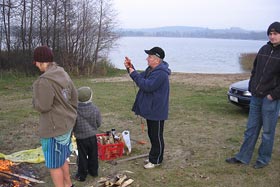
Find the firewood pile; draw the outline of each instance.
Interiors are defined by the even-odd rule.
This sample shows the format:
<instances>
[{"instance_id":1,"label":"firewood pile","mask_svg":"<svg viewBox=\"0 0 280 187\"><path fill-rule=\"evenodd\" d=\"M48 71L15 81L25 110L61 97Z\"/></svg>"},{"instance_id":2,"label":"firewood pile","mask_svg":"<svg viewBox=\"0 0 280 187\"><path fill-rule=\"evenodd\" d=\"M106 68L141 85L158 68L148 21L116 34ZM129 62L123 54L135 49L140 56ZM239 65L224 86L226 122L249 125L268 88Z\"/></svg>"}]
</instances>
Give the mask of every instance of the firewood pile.
<instances>
[{"instance_id":1,"label":"firewood pile","mask_svg":"<svg viewBox=\"0 0 280 187\"><path fill-rule=\"evenodd\" d=\"M111 175L106 177L101 177L98 181L98 187L126 187L133 183L135 181L129 177L125 174L119 173L115 175Z\"/></svg>"},{"instance_id":2,"label":"firewood pile","mask_svg":"<svg viewBox=\"0 0 280 187\"><path fill-rule=\"evenodd\" d=\"M14 163L8 160L4 160L0 159L0 187L29 187L35 184L36 183L44 183L43 181L37 180L39 178L35 175L35 171L26 165L25 166L22 162L21 164Z\"/></svg>"}]
</instances>

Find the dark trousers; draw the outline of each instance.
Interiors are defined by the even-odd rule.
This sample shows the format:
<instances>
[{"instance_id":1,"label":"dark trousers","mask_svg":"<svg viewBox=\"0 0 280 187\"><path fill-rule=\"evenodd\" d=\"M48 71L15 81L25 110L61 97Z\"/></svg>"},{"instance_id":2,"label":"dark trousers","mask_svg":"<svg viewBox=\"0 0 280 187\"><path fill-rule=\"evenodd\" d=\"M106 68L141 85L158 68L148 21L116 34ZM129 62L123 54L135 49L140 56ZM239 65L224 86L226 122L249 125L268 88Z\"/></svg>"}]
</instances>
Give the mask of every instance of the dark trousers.
<instances>
[{"instance_id":1,"label":"dark trousers","mask_svg":"<svg viewBox=\"0 0 280 187\"><path fill-rule=\"evenodd\" d=\"M155 121L153 120L147 120L148 134L151 144L151 148L149 154L149 161L154 164L159 164L161 163L163 159L164 149L164 141L163 137L164 125L164 120Z\"/></svg>"},{"instance_id":2,"label":"dark trousers","mask_svg":"<svg viewBox=\"0 0 280 187\"><path fill-rule=\"evenodd\" d=\"M78 157L78 173L80 176L85 178L86 177L88 173L93 176L97 176L98 174L98 153L97 140L96 136L94 136L84 139L77 139Z\"/></svg>"}]
</instances>

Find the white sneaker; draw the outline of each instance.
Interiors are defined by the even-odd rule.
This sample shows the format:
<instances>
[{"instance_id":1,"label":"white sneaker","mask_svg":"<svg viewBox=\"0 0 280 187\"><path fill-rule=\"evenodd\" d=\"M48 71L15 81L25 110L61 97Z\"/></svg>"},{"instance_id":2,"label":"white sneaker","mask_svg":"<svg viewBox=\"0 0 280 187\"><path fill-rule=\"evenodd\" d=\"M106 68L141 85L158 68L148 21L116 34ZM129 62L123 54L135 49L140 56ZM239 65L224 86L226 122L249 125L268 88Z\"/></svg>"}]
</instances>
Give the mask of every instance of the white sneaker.
<instances>
[{"instance_id":1,"label":"white sneaker","mask_svg":"<svg viewBox=\"0 0 280 187\"><path fill-rule=\"evenodd\" d=\"M149 162L145 165L144 166L145 169L149 169L156 168L154 167L161 165L159 164L154 164L150 162Z\"/></svg>"}]
</instances>

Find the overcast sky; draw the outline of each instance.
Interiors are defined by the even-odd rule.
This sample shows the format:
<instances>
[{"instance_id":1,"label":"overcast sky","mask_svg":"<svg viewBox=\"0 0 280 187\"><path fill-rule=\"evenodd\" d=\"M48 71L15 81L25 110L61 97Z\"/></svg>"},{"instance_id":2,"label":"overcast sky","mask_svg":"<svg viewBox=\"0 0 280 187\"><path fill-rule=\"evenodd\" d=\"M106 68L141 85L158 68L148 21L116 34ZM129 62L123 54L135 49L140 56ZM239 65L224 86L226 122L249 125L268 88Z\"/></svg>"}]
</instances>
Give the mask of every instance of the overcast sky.
<instances>
[{"instance_id":1,"label":"overcast sky","mask_svg":"<svg viewBox=\"0 0 280 187\"><path fill-rule=\"evenodd\" d=\"M270 24L275 21L280 21L280 0L113 0L115 8L118 14L118 18L121 28L148 28L166 26L185 26L206 27L211 29L215 29L235 27L239 27L248 30L266 30L269 25Z\"/></svg>"}]
</instances>

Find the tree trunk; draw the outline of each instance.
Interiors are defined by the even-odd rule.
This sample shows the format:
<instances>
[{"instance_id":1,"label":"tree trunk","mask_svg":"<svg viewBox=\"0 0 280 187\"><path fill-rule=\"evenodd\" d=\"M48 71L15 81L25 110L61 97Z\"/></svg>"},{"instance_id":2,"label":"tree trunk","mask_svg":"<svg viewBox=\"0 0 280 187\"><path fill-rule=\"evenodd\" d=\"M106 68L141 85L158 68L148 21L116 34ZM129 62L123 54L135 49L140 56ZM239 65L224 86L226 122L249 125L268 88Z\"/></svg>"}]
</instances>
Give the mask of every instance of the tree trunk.
<instances>
[{"instance_id":1,"label":"tree trunk","mask_svg":"<svg viewBox=\"0 0 280 187\"><path fill-rule=\"evenodd\" d=\"M58 3L57 0L55 0L54 3L53 14L54 18L53 23L53 38L52 49L55 50L56 48L56 41L57 39L56 36L57 31L58 33L57 28L57 15L58 17L57 13L58 14L57 8L58 4L57 6Z\"/></svg>"},{"instance_id":2,"label":"tree trunk","mask_svg":"<svg viewBox=\"0 0 280 187\"><path fill-rule=\"evenodd\" d=\"M26 32L26 2L27 1L23 0L22 14L20 15L22 15L21 20L21 41L22 51L25 52L25 48L26 44L25 40Z\"/></svg>"},{"instance_id":3,"label":"tree trunk","mask_svg":"<svg viewBox=\"0 0 280 187\"><path fill-rule=\"evenodd\" d=\"M29 26L28 41L28 50L31 55L32 48L31 50L32 46L33 28L33 14L34 4L34 0L31 0L30 15L30 22Z\"/></svg>"},{"instance_id":4,"label":"tree trunk","mask_svg":"<svg viewBox=\"0 0 280 187\"><path fill-rule=\"evenodd\" d=\"M11 1L9 0L7 5L5 1L6 0L1 1L3 2L3 10L2 8L3 14L3 19L4 29L4 33L6 41L6 46L8 54L8 56L9 56L11 49L10 45L11 41L10 36L10 19L11 5ZM7 11L6 9L7 7Z\"/></svg>"},{"instance_id":5,"label":"tree trunk","mask_svg":"<svg viewBox=\"0 0 280 187\"><path fill-rule=\"evenodd\" d=\"M39 17L40 18L39 21L39 33L40 37L39 35L40 39L40 43L41 45L44 44L43 29L43 0L40 0L40 4L39 11L40 12Z\"/></svg>"},{"instance_id":6,"label":"tree trunk","mask_svg":"<svg viewBox=\"0 0 280 187\"><path fill-rule=\"evenodd\" d=\"M99 9L99 18L98 16L99 20L98 23L97 38L96 45L94 54L94 58L91 70L92 73L94 70L94 68L97 64L99 52L100 42L102 30L102 26L103 14L103 0L99 0L100 4Z\"/></svg>"}]
</instances>

